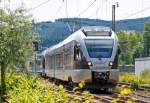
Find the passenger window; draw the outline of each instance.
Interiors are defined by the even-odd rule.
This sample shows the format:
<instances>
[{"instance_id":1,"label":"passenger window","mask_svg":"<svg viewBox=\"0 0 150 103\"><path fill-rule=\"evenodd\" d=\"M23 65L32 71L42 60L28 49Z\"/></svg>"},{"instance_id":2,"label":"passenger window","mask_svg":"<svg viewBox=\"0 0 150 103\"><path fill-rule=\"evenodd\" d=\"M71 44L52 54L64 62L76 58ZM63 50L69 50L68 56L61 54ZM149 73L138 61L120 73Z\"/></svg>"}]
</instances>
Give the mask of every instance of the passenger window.
<instances>
[{"instance_id":1,"label":"passenger window","mask_svg":"<svg viewBox=\"0 0 150 103\"><path fill-rule=\"evenodd\" d=\"M81 60L80 45L78 44L77 43L74 47L74 60Z\"/></svg>"},{"instance_id":2,"label":"passenger window","mask_svg":"<svg viewBox=\"0 0 150 103\"><path fill-rule=\"evenodd\" d=\"M42 67L43 68L45 69L45 58L43 56Z\"/></svg>"}]
</instances>

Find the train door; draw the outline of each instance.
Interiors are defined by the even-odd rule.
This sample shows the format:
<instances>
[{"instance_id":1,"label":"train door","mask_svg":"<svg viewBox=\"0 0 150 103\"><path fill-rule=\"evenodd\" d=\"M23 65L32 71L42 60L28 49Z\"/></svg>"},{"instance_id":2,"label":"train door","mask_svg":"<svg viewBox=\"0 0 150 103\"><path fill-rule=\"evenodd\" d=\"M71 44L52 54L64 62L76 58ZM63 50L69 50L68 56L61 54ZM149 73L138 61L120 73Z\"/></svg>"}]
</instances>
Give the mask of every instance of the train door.
<instances>
[{"instance_id":1,"label":"train door","mask_svg":"<svg viewBox=\"0 0 150 103\"><path fill-rule=\"evenodd\" d=\"M42 73L45 73L45 57L43 55L42 62Z\"/></svg>"},{"instance_id":2,"label":"train door","mask_svg":"<svg viewBox=\"0 0 150 103\"><path fill-rule=\"evenodd\" d=\"M82 49L81 51L80 47L81 49L80 44L77 43L74 47L74 60L75 64L74 69L89 69L88 63L84 55L83 54Z\"/></svg>"},{"instance_id":3,"label":"train door","mask_svg":"<svg viewBox=\"0 0 150 103\"><path fill-rule=\"evenodd\" d=\"M76 44L74 47L74 59L75 65L75 69L80 69L82 64L81 63L81 59L82 61L81 57L80 44Z\"/></svg>"}]
</instances>

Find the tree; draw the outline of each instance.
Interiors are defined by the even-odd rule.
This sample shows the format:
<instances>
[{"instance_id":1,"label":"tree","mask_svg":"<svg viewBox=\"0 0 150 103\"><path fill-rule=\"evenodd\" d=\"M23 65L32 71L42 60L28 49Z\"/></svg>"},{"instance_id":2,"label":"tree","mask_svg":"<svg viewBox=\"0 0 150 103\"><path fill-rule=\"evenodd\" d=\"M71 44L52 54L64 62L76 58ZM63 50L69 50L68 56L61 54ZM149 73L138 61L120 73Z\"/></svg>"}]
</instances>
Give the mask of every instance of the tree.
<instances>
[{"instance_id":1,"label":"tree","mask_svg":"<svg viewBox=\"0 0 150 103\"><path fill-rule=\"evenodd\" d=\"M145 56L144 54L145 57L150 56L150 22L146 22L148 23L145 23L145 28L144 26L145 32L143 36L144 42L144 52Z\"/></svg>"},{"instance_id":2,"label":"tree","mask_svg":"<svg viewBox=\"0 0 150 103\"><path fill-rule=\"evenodd\" d=\"M32 42L34 38L32 34L33 34L32 28L31 21L30 21L28 16L25 16L25 10L21 8L18 9L13 11L5 11L2 9L0 9L0 46L0 58L1 76L1 93L2 99L4 102L6 93L5 76L5 71L7 67L17 66L21 64L24 64L27 60L32 54L33 52L32 48L33 46Z\"/></svg>"},{"instance_id":3,"label":"tree","mask_svg":"<svg viewBox=\"0 0 150 103\"><path fill-rule=\"evenodd\" d=\"M135 32L131 32L127 31L129 32L119 32L117 33L120 43L121 54L119 60L120 64L126 64L124 65L129 64L127 65L133 64L135 56L136 57L140 57L143 50L143 35L141 33Z\"/></svg>"}]
</instances>

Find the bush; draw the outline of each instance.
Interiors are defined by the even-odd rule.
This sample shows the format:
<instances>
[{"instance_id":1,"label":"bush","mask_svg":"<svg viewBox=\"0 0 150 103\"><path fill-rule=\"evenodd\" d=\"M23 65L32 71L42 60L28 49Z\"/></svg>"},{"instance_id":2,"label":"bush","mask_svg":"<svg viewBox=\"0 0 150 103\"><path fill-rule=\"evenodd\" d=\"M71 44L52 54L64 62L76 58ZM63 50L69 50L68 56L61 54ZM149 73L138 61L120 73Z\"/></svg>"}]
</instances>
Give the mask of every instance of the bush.
<instances>
[{"instance_id":1,"label":"bush","mask_svg":"<svg viewBox=\"0 0 150 103\"><path fill-rule=\"evenodd\" d=\"M82 94L81 98L78 98L80 97L76 95L76 92L73 92L75 93L71 95L67 93L63 86L64 85L60 85L57 89L56 86L54 84L42 79L38 77L25 74L21 73L7 73L6 76L7 95L7 101L10 103L70 103L82 103L80 102L92 103L94 99L93 96L89 95L89 92L85 91Z\"/></svg>"},{"instance_id":2,"label":"bush","mask_svg":"<svg viewBox=\"0 0 150 103\"><path fill-rule=\"evenodd\" d=\"M149 75L150 72L147 72L145 70L141 76L137 76L133 74L129 73L121 73L120 76L120 80L118 81L122 82L126 82L131 83L132 87L136 89L137 88L141 85L150 85L150 78L149 80L150 76L149 78L150 74Z\"/></svg>"},{"instance_id":3,"label":"bush","mask_svg":"<svg viewBox=\"0 0 150 103\"><path fill-rule=\"evenodd\" d=\"M150 78L150 70L146 69L142 71L141 76L141 77L146 78Z\"/></svg>"}]
</instances>

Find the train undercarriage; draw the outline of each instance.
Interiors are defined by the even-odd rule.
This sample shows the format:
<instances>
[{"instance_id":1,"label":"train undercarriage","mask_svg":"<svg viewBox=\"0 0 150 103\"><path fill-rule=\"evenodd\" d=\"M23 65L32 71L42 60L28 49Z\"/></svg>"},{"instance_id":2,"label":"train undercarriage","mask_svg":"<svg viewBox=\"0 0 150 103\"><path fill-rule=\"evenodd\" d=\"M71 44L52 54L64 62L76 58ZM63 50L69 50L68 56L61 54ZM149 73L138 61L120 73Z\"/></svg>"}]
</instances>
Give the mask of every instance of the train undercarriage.
<instances>
[{"instance_id":1,"label":"train undercarriage","mask_svg":"<svg viewBox=\"0 0 150 103\"><path fill-rule=\"evenodd\" d=\"M111 88L114 88L117 84L118 78L115 77L118 77L119 73L118 70L106 71L101 72L88 70L91 73L85 72L85 76L84 73L80 71L80 72L76 72L76 75L74 71L73 75L74 73L74 76L68 75L66 79L58 78L57 76L58 76L56 72L55 75L56 77L53 77L49 75L47 75L44 73L42 73L42 76L46 76L51 79L54 80L55 80L56 84L60 84L63 83L68 85L70 89L71 88L74 88L72 87L79 86L77 85L81 82L84 82L85 84L85 88L88 89L100 89L107 90ZM81 73L82 73L82 78L78 78L80 74ZM66 75L68 74L64 74L62 75ZM90 74L92 75L89 75ZM59 76L60 78L60 75Z\"/></svg>"}]
</instances>

